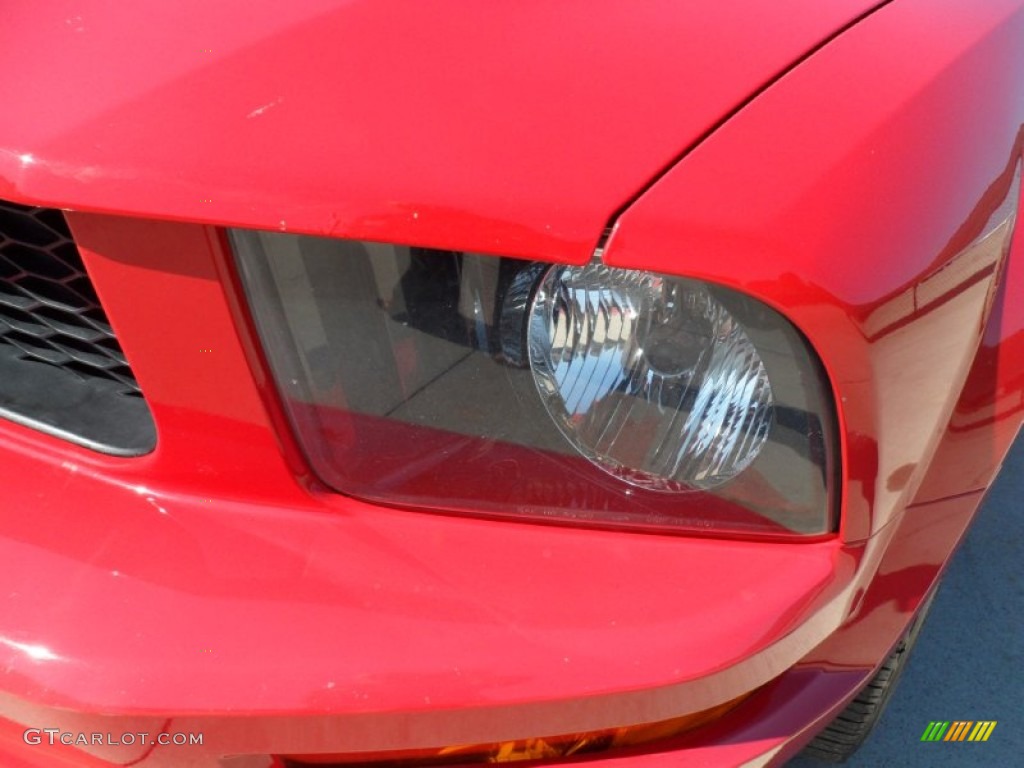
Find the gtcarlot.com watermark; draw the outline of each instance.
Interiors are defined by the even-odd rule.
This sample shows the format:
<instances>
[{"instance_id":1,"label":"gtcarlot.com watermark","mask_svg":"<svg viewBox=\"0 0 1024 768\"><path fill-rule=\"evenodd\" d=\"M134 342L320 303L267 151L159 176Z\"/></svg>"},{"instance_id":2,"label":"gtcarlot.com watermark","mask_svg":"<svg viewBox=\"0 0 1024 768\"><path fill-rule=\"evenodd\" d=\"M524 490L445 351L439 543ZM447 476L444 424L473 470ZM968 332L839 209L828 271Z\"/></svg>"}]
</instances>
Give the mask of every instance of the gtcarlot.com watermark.
<instances>
[{"instance_id":1,"label":"gtcarlot.com watermark","mask_svg":"<svg viewBox=\"0 0 1024 768\"><path fill-rule=\"evenodd\" d=\"M52 728L29 728L24 731L23 740L28 745L55 745L60 744L79 747L92 746L170 745L177 746L201 746L203 742L203 733L181 732L125 732L121 733L105 732L75 732Z\"/></svg>"}]
</instances>

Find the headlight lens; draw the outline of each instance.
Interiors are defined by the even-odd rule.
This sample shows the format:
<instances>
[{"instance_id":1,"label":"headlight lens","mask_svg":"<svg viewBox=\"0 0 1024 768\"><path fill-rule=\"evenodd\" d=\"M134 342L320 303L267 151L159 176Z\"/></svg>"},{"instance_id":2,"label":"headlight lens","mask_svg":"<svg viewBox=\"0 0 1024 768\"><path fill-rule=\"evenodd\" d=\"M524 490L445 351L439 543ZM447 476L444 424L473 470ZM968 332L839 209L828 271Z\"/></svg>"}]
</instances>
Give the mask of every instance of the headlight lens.
<instances>
[{"instance_id":1,"label":"headlight lens","mask_svg":"<svg viewBox=\"0 0 1024 768\"><path fill-rule=\"evenodd\" d=\"M577 268L471 254L274 233L232 231L231 236L253 316L287 412L314 471L335 489L371 501L443 511L664 530L717 531L783 535L824 533L834 526L834 415L823 371L799 333L776 311L736 292L696 281L594 264Z\"/></svg>"},{"instance_id":2,"label":"headlight lens","mask_svg":"<svg viewBox=\"0 0 1024 768\"><path fill-rule=\"evenodd\" d=\"M768 435L772 414L772 392L765 366L742 326L699 282L594 264L582 267L554 266L546 272L535 295L529 321L529 357L539 393L556 425L577 450L607 472L631 484L664 491L712 488L733 478L755 459Z\"/></svg>"}]
</instances>

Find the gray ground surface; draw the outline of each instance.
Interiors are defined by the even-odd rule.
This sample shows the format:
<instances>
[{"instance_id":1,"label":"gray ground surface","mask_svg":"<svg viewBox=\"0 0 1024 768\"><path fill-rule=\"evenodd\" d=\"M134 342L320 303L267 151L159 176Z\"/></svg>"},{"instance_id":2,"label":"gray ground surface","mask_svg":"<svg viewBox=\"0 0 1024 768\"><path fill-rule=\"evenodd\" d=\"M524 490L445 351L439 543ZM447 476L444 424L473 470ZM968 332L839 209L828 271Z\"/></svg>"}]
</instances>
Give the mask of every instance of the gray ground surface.
<instances>
[{"instance_id":1,"label":"gray ground surface","mask_svg":"<svg viewBox=\"0 0 1024 768\"><path fill-rule=\"evenodd\" d=\"M852 768L998 766L1024 766L1024 572L1024 537L1020 526L1024 518L1024 435L1020 435L1004 464L1003 470L949 568L909 664L883 718L865 746L846 764ZM995 720L999 722L987 743L921 743L919 739L930 720ZM789 768L809 768L823 764L801 759L789 762Z\"/></svg>"}]
</instances>

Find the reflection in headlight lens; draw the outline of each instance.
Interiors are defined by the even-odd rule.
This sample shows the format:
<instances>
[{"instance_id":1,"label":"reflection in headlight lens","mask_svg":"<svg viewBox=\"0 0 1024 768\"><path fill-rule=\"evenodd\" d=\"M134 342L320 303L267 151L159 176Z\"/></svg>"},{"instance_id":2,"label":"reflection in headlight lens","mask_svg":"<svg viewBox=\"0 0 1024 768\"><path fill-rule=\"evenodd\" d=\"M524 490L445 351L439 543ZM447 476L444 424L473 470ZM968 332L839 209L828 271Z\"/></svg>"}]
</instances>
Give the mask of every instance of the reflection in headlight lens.
<instances>
[{"instance_id":1,"label":"reflection in headlight lens","mask_svg":"<svg viewBox=\"0 0 1024 768\"><path fill-rule=\"evenodd\" d=\"M529 324L529 354L536 385L552 419L577 450L607 472L634 485L666 491L714 487L734 477L757 457L771 426L773 397L765 366L743 328L702 283L594 264L582 267L558 266L548 269L533 300Z\"/></svg>"},{"instance_id":2,"label":"reflection in headlight lens","mask_svg":"<svg viewBox=\"0 0 1024 768\"><path fill-rule=\"evenodd\" d=\"M650 530L786 536L821 535L834 527L836 453L834 410L827 378L812 349L787 319L762 302L731 289L690 279L600 265L571 266L471 253L358 241L236 230L229 232L251 311L284 408L313 473L329 488L383 505L483 516Z\"/></svg>"}]
</instances>

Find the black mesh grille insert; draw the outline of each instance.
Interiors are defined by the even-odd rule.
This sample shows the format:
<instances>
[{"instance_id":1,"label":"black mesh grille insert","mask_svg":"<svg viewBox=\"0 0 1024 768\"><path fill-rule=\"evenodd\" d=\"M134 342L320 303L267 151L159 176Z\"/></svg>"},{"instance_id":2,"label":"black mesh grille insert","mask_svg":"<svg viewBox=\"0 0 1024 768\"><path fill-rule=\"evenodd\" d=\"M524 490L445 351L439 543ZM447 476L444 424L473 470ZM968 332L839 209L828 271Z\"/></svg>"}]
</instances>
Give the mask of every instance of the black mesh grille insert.
<instances>
[{"instance_id":1,"label":"black mesh grille insert","mask_svg":"<svg viewBox=\"0 0 1024 768\"><path fill-rule=\"evenodd\" d=\"M61 211L0 201L0 408L9 416L108 452L134 454L151 450L155 439L152 421L138 386L92 286Z\"/></svg>"}]
</instances>

